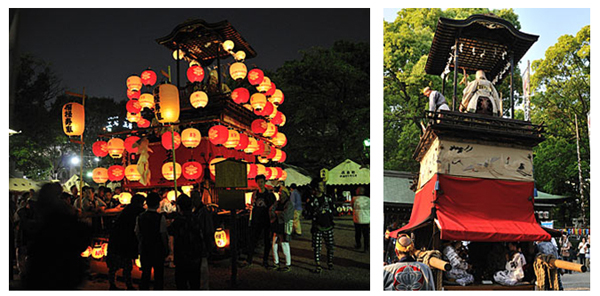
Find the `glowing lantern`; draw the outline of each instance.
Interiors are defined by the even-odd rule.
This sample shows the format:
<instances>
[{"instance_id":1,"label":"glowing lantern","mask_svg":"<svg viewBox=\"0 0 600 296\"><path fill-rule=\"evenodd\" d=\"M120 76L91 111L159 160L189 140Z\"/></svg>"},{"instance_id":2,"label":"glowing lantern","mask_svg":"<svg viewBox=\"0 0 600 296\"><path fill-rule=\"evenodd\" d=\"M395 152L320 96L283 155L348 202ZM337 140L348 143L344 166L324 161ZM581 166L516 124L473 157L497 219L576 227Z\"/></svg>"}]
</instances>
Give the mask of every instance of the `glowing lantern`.
<instances>
[{"instance_id":1,"label":"glowing lantern","mask_svg":"<svg viewBox=\"0 0 600 296\"><path fill-rule=\"evenodd\" d=\"M172 134L170 131L163 133L161 137L161 143L163 147L167 150L169 150L173 149L173 143L174 141L174 146L176 150L180 145L181 143L181 137L179 133L178 132L174 132L174 137L172 140Z\"/></svg>"},{"instance_id":2,"label":"glowing lantern","mask_svg":"<svg viewBox=\"0 0 600 296\"><path fill-rule=\"evenodd\" d=\"M274 167L274 168L276 172L275 176L277 176L273 179L277 180L281 179L283 177L284 173L283 174L284 170L282 168L278 167Z\"/></svg>"},{"instance_id":3,"label":"glowing lantern","mask_svg":"<svg viewBox=\"0 0 600 296\"><path fill-rule=\"evenodd\" d=\"M86 258L87 258L91 255L92 251L92 247L90 246L88 246L88 247L85 251L81 253L81 257Z\"/></svg>"},{"instance_id":4,"label":"glowing lantern","mask_svg":"<svg viewBox=\"0 0 600 296\"><path fill-rule=\"evenodd\" d=\"M215 175L215 173L216 167L215 169L215 164L222 161L226 159L227 158L219 157L214 157L209 163L209 169L212 177L216 176Z\"/></svg>"},{"instance_id":5,"label":"glowing lantern","mask_svg":"<svg viewBox=\"0 0 600 296\"><path fill-rule=\"evenodd\" d=\"M146 128L150 126L150 121L144 118L140 118L137 123L138 127L141 128Z\"/></svg>"},{"instance_id":6,"label":"glowing lantern","mask_svg":"<svg viewBox=\"0 0 600 296\"><path fill-rule=\"evenodd\" d=\"M175 60L179 60L184 59L182 58L186 55L185 54L183 51L178 49L178 50L173 51L173 55L172 55Z\"/></svg>"},{"instance_id":7,"label":"glowing lantern","mask_svg":"<svg viewBox=\"0 0 600 296\"><path fill-rule=\"evenodd\" d=\"M177 197L181 194L177 191L177 192L173 190L172 190L167 193L167 199L170 201L176 201Z\"/></svg>"},{"instance_id":8,"label":"glowing lantern","mask_svg":"<svg viewBox=\"0 0 600 296\"><path fill-rule=\"evenodd\" d=\"M101 247L103 252L103 255L106 256L108 255L108 243L102 243Z\"/></svg>"},{"instance_id":9,"label":"glowing lantern","mask_svg":"<svg viewBox=\"0 0 600 296\"><path fill-rule=\"evenodd\" d=\"M140 138L136 136L130 136L126 138L124 142L124 146L127 152L130 153L137 153L138 149L137 147L134 148L133 146Z\"/></svg>"},{"instance_id":10,"label":"glowing lantern","mask_svg":"<svg viewBox=\"0 0 600 296\"><path fill-rule=\"evenodd\" d=\"M200 131L194 128L188 128L184 130L183 129L181 136L181 141L184 146L188 148L194 148L198 146L201 141L201 135Z\"/></svg>"},{"instance_id":11,"label":"glowing lantern","mask_svg":"<svg viewBox=\"0 0 600 296\"><path fill-rule=\"evenodd\" d=\"M140 112L142 107L141 106L139 101L134 99L133 100L129 100L126 105L126 108L129 113L138 113Z\"/></svg>"},{"instance_id":12,"label":"glowing lantern","mask_svg":"<svg viewBox=\"0 0 600 296\"><path fill-rule=\"evenodd\" d=\"M275 115L270 122L276 125L280 126L283 121L283 117L284 117L283 113L279 111L277 111Z\"/></svg>"},{"instance_id":13,"label":"glowing lantern","mask_svg":"<svg viewBox=\"0 0 600 296\"><path fill-rule=\"evenodd\" d=\"M139 254L137 259L135 259L135 265L139 268L137 269L141 269L141 263L140 256Z\"/></svg>"},{"instance_id":14,"label":"glowing lantern","mask_svg":"<svg viewBox=\"0 0 600 296\"><path fill-rule=\"evenodd\" d=\"M83 105L78 103L68 103L63 106L62 113L62 117L63 129L64 133L68 136L79 136L83 134L85 127L85 114Z\"/></svg>"},{"instance_id":15,"label":"glowing lantern","mask_svg":"<svg viewBox=\"0 0 600 296\"><path fill-rule=\"evenodd\" d=\"M261 116L267 116L271 114L273 112L274 108L273 104L272 103L267 101L264 106L262 110L255 109L254 112L256 115Z\"/></svg>"},{"instance_id":16,"label":"glowing lantern","mask_svg":"<svg viewBox=\"0 0 600 296\"><path fill-rule=\"evenodd\" d=\"M100 184L106 183L106 182L108 179L108 170L105 168L95 168L92 173L92 178L95 183Z\"/></svg>"},{"instance_id":17,"label":"glowing lantern","mask_svg":"<svg viewBox=\"0 0 600 296\"><path fill-rule=\"evenodd\" d=\"M114 138L110 140L109 140L107 144L107 148L109 155L113 158L121 158L124 150L124 142L122 139L118 138Z\"/></svg>"},{"instance_id":18,"label":"glowing lantern","mask_svg":"<svg viewBox=\"0 0 600 296\"><path fill-rule=\"evenodd\" d=\"M281 117L281 123L278 125L281 127L285 125L286 121L285 113L284 115L282 112Z\"/></svg>"},{"instance_id":19,"label":"glowing lantern","mask_svg":"<svg viewBox=\"0 0 600 296\"><path fill-rule=\"evenodd\" d=\"M269 97L273 95L274 94L276 90L276 86L275 83L271 82L271 85L269 89L265 92L265 96Z\"/></svg>"},{"instance_id":20,"label":"glowing lantern","mask_svg":"<svg viewBox=\"0 0 600 296\"><path fill-rule=\"evenodd\" d=\"M283 154L283 151L279 149L276 149L276 153L274 157L273 156L272 160L278 163L281 158Z\"/></svg>"},{"instance_id":21,"label":"glowing lantern","mask_svg":"<svg viewBox=\"0 0 600 296\"><path fill-rule=\"evenodd\" d=\"M202 165L198 162L186 162L182 167L182 172L184 177L189 180L197 180L201 178L203 174L203 170Z\"/></svg>"},{"instance_id":22,"label":"glowing lantern","mask_svg":"<svg viewBox=\"0 0 600 296\"><path fill-rule=\"evenodd\" d=\"M268 155L266 156L267 158L272 160L276 156L277 152L278 149L276 148L272 148Z\"/></svg>"},{"instance_id":23,"label":"glowing lantern","mask_svg":"<svg viewBox=\"0 0 600 296\"><path fill-rule=\"evenodd\" d=\"M231 96L232 100L236 103L238 104L242 104L248 102L249 98L249 92L246 88L240 87L241 88L236 88L236 89L232 91Z\"/></svg>"},{"instance_id":24,"label":"glowing lantern","mask_svg":"<svg viewBox=\"0 0 600 296\"><path fill-rule=\"evenodd\" d=\"M229 52L229 51L233 50L234 46L235 46L234 42L230 40L227 40L222 43L223 49L224 49Z\"/></svg>"},{"instance_id":25,"label":"glowing lantern","mask_svg":"<svg viewBox=\"0 0 600 296\"><path fill-rule=\"evenodd\" d=\"M268 124L265 120L261 119L255 119L251 124L251 129L253 133L258 134L263 134L267 129Z\"/></svg>"},{"instance_id":26,"label":"glowing lantern","mask_svg":"<svg viewBox=\"0 0 600 296\"><path fill-rule=\"evenodd\" d=\"M281 157L278 161L281 163L285 162L287 155L285 152L286 151L281 151L282 156Z\"/></svg>"},{"instance_id":27,"label":"glowing lantern","mask_svg":"<svg viewBox=\"0 0 600 296\"><path fill-rule=\"evenodd\" d=\"M271 89L272 83L271 85L271 80L267 77L265 76L262 81L257 87L257 90L262 93L265 93Z\"/></svg>"},{"instance_id":28,"label":"glowing lantern","mask_svg":"<svg viewBox=\"0 0 600 296\"><path fill-rule=\"evenodd\" d=\"M263 141L259 140L258 139L257 144L258 148L254 151L253 155L262 155L265 149L265 143Z\"/></svg>"},{"instance_id":29,"label":"glowing lantern","mask_svg":"<svg viewBox=\"0 0 600 296\"><path fill-rule=\"evenodd\" d=\"M140 105L141 108L146 108L153 109L155 104L154 97L152 94L148 93L145 93L140 96L138 101Z\"/></svg>"},{"instance_id":30,"label":"glowing lantern","mask_svg":"<svg viewBox=\"0 0 600 296\"><path fill-rule=\"evenodd\" d=\"M278 127L273 124L269 122L267 124L267 128L263 134L263 136L268 137L274 137L278 132Z\"/></svg>"},{"instance_id":31,"label":"glowing lantern","mask_svg":"<svg viewBox=\"0 0 600 296\"><path fill-rule=\"evenodd\" d=\"M284 170L282 170L282 174L280 178L278 179L281 181L285 181L287 178L287 172Z\"/></svg>"},{"instance_id":32,"label":"glowing lantern","mask_svg":"<svg viewBox=\"0 0 600 296\"><path fill-rule=\"evenodd\" d=\"M257 158L259 162L263 164L267 164L269 161L269 159L267 157L259 156Z\"/></svg>"},{"instance_id":33,"label":"glowing lantern","mask_svg":"<svg viewBox=\"0 0 600 296\"><path fill-rule=\"evenodd\" d=\"M130 204L132 196L133 195L129 192L123 192L119 195L118 199L121 204L126 204L124 205Z\"/></svg>"},{"instance_id":34,"label":"glowing lantern","mask_svg":"<svg viewBox=\"0 0 600 296\"><path fill-rule=\"evenodd\" d=\"M238 145L240 138L239 134L237 131L233 130L229 130L227 141L222 145L226 147L231 149L234 148Z\"/></svg>"},{"instance_id":35,"label":"glowing lantern","mask_svg":"<svg viewBox=\"0 0 600 296\"><path fill-rule=\"evenodd\" d=\"M215 232L214 236L215 240L215 243L218 248L224 248L228 246L229 244L229 239L228 235L226 231L220 228L218 228Z\"/></svg>"},{"instance_id":36,"label":"glowing lantern","mask_svg":"<svg viewBox=\"0 0 600 296\"><path fill-rule=\"evenodd\" d=\"M276 89L269 99L269 101L276 105L279 105L283 103L284 99L284 95L282 91L278 89Z\"/></svg>"},{"instance_id":37,"label":"glowing lantern","mask_svg":"<svg viewBox=\"0 0 600 296\"><path fill-rule=\"evenodd\" d=\"M131 75L133 76L128 77L126 83L128 91L129 90L134 91L138 91L140 90L142 86L142 82L140 77L135 75Z\"/></svg>"},{"instance_id":38,"label":"glowing lantern","mask_svg":"<svg viewBox=\"0 0 600 296\"><path fill-rule=\"evenodd\" d=\"M253 69L249 71L248 76L248 80L251 85L259 85L264 79L264 74L262 70L258 69Z\"/></svg>"},{"instance_id":39,"label":"glowing lantern","mask_svg":"<svg viewBox=\"0 0 600 296\"><path fill-rule=\"evenodd\" d=\"M270 120L271 120L276 116L277 112L280 112L277 110L277 106L276 106L269 102L273 107L272 112L270 114L266 115L265 116Z\"/></svg>"},{"instance_id":40,"label":"glowing lantern","mask_svg":"<svg viewBox=\"0 0 600 296\"><path fill-rule=\"evenodd\" d=\"M278 179L277 176L277 171L275 167L268 167L266 168L267 174L267 176L266 176L268 180L273 180Z\"/></svg>"},{"instance_id":41,"label":"glowing lantern","mask_svg":"<svg viewBox=\"0 0 600 296\"><path fill-rule=\"evenodd\" d=\"M236 145L235 149L239 151L243 151L248 145L249 141L249 139L247 135L243 133L239 133L240 138L238 144L239 145Z\"/></svg>"},{"instance_id":42,"label":"glowing lantern","mask_svg":"<svg viewBox=\"0 0 600 296\"><path fill-rule=\"evenodd\" d=\"M130 99L136 99L140 98L140 94L141 94L139 90L134 91L129 89L127 91L127 97Z\"/></svg>"},{"instance_id":43,"label":"glowing lantern","mask_svg":"<svg viewBox=\"0 0 600 296\"><path fill-rule=\"evenodd\" d=\"M243 61L246 57L246 53L244 51L240 50L241 51L237 51L234 55L234 59L237 61Z\"/></svg>"},{"instance_id":44,"label":"glowing lantern","mask_svg":"<svg viewBox=\"0 0 600 296\"><path fill-rule=\"evenodd\" d=\"M287 138L284 133L279 132L274 136L272 141L273 143L274 144L279 147L283 147L286 146L287 142Z\"/></svg>"},{"instance_id":45,"label":"glowing lantern","mask_svg":"<svg viewBox=\"0 0 600 296\"><path fill-rule=\"evenodd\" d=\"M107 146L107 142L103 141L98 141L94 143L92 147L93 154L98 157L104 157L109 154L108 153Z\"/></svg>"},{"instance_id":46,"label":"glowing lantern","mask_svg":"<svg viewBox=\"0 0 600 296\"><path fill-rule=\"evenodd\" d=\"M134 164L127 166L125 169L125 176L127 179L127 180L135 182L135 181L139 181L141 179L141 175L138 170L136 164Z\"/></svg>"},{"instance_id":47,"label":"glowing lantern","mask_svg":"<svg viewBox=\"0 0 600 296\"><path fill-rule=\"evenodd\" d=\"M108 168L108 179L111 181L121 181L124 177L124 170L123 166L119 165L114 165Z\"/></svg>"},{"instance_id":48,"label":"glowing lantern","mask_svg":"<svg viewBox=\"0 0 600 296\"><path fill-rule=\"evenodd\" d=\"M257 170L256 175L264 175L266 178L266 169L264 165L260 164L256 164Z\"/></svg>"},{"instance_id":49,"label":"glowing lantern","mask_svg":"<svg viewBox=\"0 0 600 296\"><path fill-rule=\"evenodd\" d=\"M127 115L127 119L128 121L133 123L138 122L141 118L141 114L139 113L132 113L128 112Z\"/></svg>"},{"instance_id":50,"label":"glowing lantern","mask_svg":"<svg viewBox=\"0 0 600 296\"><path fill-rule=\"evenodd\" d=\"M236 62L231 65L229 71L230 69L230 74L232 78L232 79L237 80L244 79L246 76L247 72L247 68L245 64L241 62Z\"/></svg>"},{"instance_id":51,"label":"glowing lantern","mask_svg":"<svg viewBox=\"0 0 600 296\"><path fill-rule=\"evenodd\" d=\"M216 125L212 127L208 130L209 135L209 139L212 144L216 145L220 145L224 144L227 140L229 136L229 131L227 127L222 125Z\"/></svg>"},{"instance_id":52,"label":"glowing lantern","mask_svg":"<svg viewBox=\"0 0 600 296\"><path fill-rule=\"evenodd\" d=\"M154 85L155 84L157 80L157 76L155 72L149 69L144 71L143 71L140 78L143 85L150 86Z\"/></svg>"},{"instance_id":53,"label":"glowing lantern","mask_svg":"<svg viewBox=\"0 0 600 296\"><path fill-rule=\"evenodd\" d=\"M247 164L247 177L248 179L252 179L256 177L257 172L257 168L256 164Z\"/></svg>"},{"instance_id":54,"label":"glowing lantern","mask_svg":"<svg viewBox=\"0 0 600 296\"><path fill-rule=\"evenodd\" d=\"M190 67L198 65L200 65L200 63L196 60L192 60L190 61L188 66Z\"/></svg>"},{"instance_id":55,"label":"glowing lantern","mask_svg":"<svg viewBox=\"0 0 600 296\"><path fill-rule=\"evenodd\" d=\"M252 95L250 99L250 103L253 109L256 110L262 110L265 106L267 102L267 100L264 94L258 93L256 93Z\"/></svg>"},{"instance_id":56,"label":"glowing lantern","mask_svg":"<svg viewBox=\"0 0 600 296\"><path fill-rule=\"evenodd\" d=\"M104 257L104 250L102 249L102 245L98 244L92 248L91 257L98 260Z\"/></svg>"},{"instance_id":57,"label":"glowing lantern","mask_svg":"<svg viewBox=\"0 0 600 296\"><path fill-rule=\"evenodd\" d=\"M247 146L244 150L244 152L248 154L252 154L259 148L257 140L255 138L249 137L248 145Z\"/></svg>"},{"instance_id":58,"label":"glowing lantern","mask_svg":"<svg viewBox=\"0 0 600 296\"><path fill-rule=\"evenodd\" d=\"M171 123L176 122L179 118L179 92L176 86L169 84L161 84L158 88L158 93L155 97L155 112L157 120L161 123Z\"/></svg>"},{"instance_id":59,"label":"glowing lantern","mask_svg":"<svg viewBox=\"0 0 600 296\"><path fill-rule=\"evenodd\" d=\"M176 162L175 173L174 175L173 162L168 162L162 165L162 174L164 178L170 181L174 180L174 176L178 179L181 176L182 172L182 168L180 164Z\"/></svg>"},{"instance_id":60,"label":"glowing lantern","mask_svg":"<svg viewBox=\"0 0 600 296\"><path fill-rule=\"evenodd\" d=\"M202 107L202 108L206 106L208 102L208 97L206 93L202 91L196 91L190 95L190 102L193 107L196 108Z\"/></svg>"},{"instance_id":61,"label":"glowing lantern","mask_svg":"<svg viewBox=\"0 0 600 296\"><path fill-rule=\"evenodd\" d=\"M205 74L203 67L199 65L195 65L188 68L187 73L187 77L189 81L193 83L195 82L199 82L203 81Z\"/></svg>"}]
</instances>

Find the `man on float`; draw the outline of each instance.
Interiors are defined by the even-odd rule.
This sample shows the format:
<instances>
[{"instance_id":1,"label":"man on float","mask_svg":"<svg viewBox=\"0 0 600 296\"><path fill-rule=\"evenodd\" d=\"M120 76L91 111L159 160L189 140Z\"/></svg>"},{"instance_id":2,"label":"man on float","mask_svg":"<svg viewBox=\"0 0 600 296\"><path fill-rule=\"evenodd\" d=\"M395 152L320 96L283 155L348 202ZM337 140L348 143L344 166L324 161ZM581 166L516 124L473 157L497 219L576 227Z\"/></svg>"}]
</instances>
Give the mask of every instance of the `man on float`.
<instances>
[{"instance_id":1,"label":"man on float","mask_svg":"<svg viewBox=\"0 0 600 296\"><path fill-rule=\"evenodd\" d=\"M476 79L468 83L466 87L463 91L463 98L459 108L460 112L479 113L497 116L502 116L502 100L494 86L491 82L487 80L483 70L478 70L476 73ZM463 72L467 78L466 71L463 67Z\"/></svg>"},{"instance_id":2,"label":"man on float","mask_svg":"<svg viewBox=\"0 0 600 296\"><path fill-rule=\"evenodd\" d=\"M424 96L426 96L429 100L429 111L434 112L438 112L442 110L449 111L450 111L450 109L447 103L445 98L440 92L433 90L428 87L425 87L422 92Z\"/></svg>"},{"instance_id":3,"label":"man on float","mask_svg":"<svg viewBox=\"0 0 600 296\"><path fill-rule=\"evenodd\" d=\"M434 278L431 269L425 264L420 262L416 262L413 255L415 248L412 239L405 234L401 234L396 241L395 248L396 254L399 260L397 263L384 266L384 290L401 291L435 290Z\"/></svg>"}]
</instances>

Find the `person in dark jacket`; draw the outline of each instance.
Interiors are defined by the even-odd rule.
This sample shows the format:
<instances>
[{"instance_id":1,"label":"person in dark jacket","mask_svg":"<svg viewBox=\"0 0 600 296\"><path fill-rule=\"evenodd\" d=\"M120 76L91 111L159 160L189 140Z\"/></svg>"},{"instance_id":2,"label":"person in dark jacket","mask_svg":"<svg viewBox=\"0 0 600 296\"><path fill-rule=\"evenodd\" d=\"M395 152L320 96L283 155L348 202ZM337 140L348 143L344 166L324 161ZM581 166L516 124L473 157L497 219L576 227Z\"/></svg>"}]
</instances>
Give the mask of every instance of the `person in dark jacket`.
<instances>
[{"instance_id":1,"label":"person in dark jacket","mask_svg":"<svg viewBox=\"0 0 600 296\"><path fill-rule=\"evenodd\" d=\"M311 183L314 193L308 205L308 212L312 220L312 225L311 229L312 237L312 244L316 266L315 273L319 273L323 270L320 264L321 248L324 242L327 250L327 257L328 267L331 271L333 269L334 247L334 223L333 218L336 210L331 197L326 195L325 182L320 178L315 178Z\"/></svg>"},{"instance_id":2,"label":"person in dark jacket","mask_svg":"<svg viewBox=\"0 0 600 296\"><path fill-rule=\"evenodd\" d=\"M165 217L157 212L161 198L157 193L153 192L148 194L146 201L147 210L138 216L135 231L138 239L142 274L140 290L148 290L149 288L152 271L154 269L154 290L162 290L164 287L164 263L166 255L169 253L166 221Z\"/></svg>"},{"instance_id":3,"label":"person in dark jacket","mask_svg":"<svg viewBox=\"0 0 600 296\"><path fill-rule=\"evenodd\" d=\"M133 266L132 261L138 258L138 243L135 231L136 222L138 215L144 212L143 206L144 202L144 197L136 193L131 199L130 204L126 206L116 219L109 235L109 243L107 260L110 289L113 290L118 289L115 282L116 270L123 268L123 275L127 288L131 290L134 289L132 284L131 273Z\"/></svg>"},{"instance_id":4,"label":"person in dark jacket","mask_svg":"<svg viewBox=\"0 0 600 296\"><path fill-rule=\"evenodd\" d=\"M279 271L288 272L290 271L291 261L290 244L289 246L293 225L294 211L294 206L290 198L290 192L284 185L280 189L280 199L276 201L271 208L270 211L273 235L272 250L275 267L277 267ZM285 264L280 266L278 252L278 244L280 244L285 258Z\"/></svg>"},{"instance_id":5,"label":"person in dark jacket","mask_svg":"<svg viewBox=\"0 0 600 296\"><path fill-rule=\"evenodd\" d=\"M208 256L215 246L215 243L213 238L215 230L213 222L212 214L205 205L202 200L203 198L201 191L192 191L191 196L193 209L192 213L200 222L202 226L204 238L205 246L202 253L202 261L200 277L200 290L209 290Z\"/></svg>"},{"instance_id":6,"label":"person in dark jacket","mask_svg":"<svg viewBox=\"0 0 600 296\"><path fill-rule=\"evenodd\" d=\"M257 175L255 178L260 190L255 191L252 197L251 212L250 222L251 230L250 244L249 244L247 261L241 266L244 267L252 264L254 250L257 241L261 234L264 235L263 240L264 244L263 257L263 265L265 268L269 268L268 260L271 246L272 233L270 223L269 209L275 203L275 195L265 188L266 180L265 175Z\"/></svg>"}]
</instances>

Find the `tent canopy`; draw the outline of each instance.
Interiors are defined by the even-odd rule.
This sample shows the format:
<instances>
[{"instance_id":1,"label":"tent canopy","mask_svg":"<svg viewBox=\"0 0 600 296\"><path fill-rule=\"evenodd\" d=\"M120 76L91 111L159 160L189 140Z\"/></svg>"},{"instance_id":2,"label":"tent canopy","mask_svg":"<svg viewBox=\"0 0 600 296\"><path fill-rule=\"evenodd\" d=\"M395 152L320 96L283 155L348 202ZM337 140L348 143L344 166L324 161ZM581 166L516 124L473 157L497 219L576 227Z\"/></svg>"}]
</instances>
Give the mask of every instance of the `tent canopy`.
<instances>
[{"instance_id":1,"label":"tent canopy","mask_svg":"<svg viewBox=\"0 0 600 296\"><path fill-rule=\"evenodd\" d=\"M298 186L309 185L312 179L308 176L307 176L292 168L287 168L283 170L287 173L287 177L285 181L286 186L288 186L292 184L296 184Z\"/></svg>"},{"instance_id":2,"label":"tent canopy","mask_svg":"<svg viewBox=\"0 0 600 296\"><path fill-rule=\"evenodd\" d=\"M26 192L32 189L36 191L39 190L39 184L35 181L23 178L9 178L9 191L18 192Z\"/></svg>"},{"instance_id":3,"label":"tent canopy","mask_svg":"<svg viewBox=\"0 0 600 296\"><path fill-rule=\"evenodd\" d=\"M409 232L417 227L433 220L438 226L442 240L457 240L491 242L514 241L546 241L550 239L550 235L537 223L534 216L533 193L533 182L522 182L501 180L464 178L436 174L416 195L412 213L408 224L392 233L393 237L402 232Z\"/></svg>"},{"instance_id":4,"label":"tent canopy","mask_svg":"<svg viewBox=\"0 0 600 296\"><path fill-rule=\"evenodd\" d=\"M370 170L367 168L363 168L358 164L347 158L346 160L334 168L329 171L327 183L329 185L365 185L370 184Z\"/></svg>"}]
</instances>

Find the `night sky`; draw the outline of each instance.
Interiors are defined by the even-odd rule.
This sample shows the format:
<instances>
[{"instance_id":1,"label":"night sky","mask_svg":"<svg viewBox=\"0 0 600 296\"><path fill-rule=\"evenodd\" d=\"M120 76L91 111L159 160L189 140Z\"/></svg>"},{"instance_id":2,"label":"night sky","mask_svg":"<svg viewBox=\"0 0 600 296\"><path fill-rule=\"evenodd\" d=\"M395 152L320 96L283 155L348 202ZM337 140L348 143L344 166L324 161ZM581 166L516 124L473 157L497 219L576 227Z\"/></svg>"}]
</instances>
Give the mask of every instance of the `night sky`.
<instances>
[{"instance_id":1,"label":"night sky","mask_svg":"<svg viewBox=\"0 0 600 296\"><path fill-rule=\"evenodd\" d=\"M81 93L84 87L88 96L101 97L111 97L117 100L126 100L126 78L132 74L139 74L149 66L159 74L170 66L174 79L176 64L169 49L156 43L156 39L168 35L178 25L189 19L202 19L210 23L228 20L233 26L250 44L259 55L246 61L247 66L254 64L260 68L274 71L286 61L301 58L299 51L315 46L329 47L337 40L344 40L368 42L370 32L369 9L20 9L18 16L18 54L29 53L49 63L68 91ZM187 64L180 69L184 78ZM223 63L232 62L231 57Z\"/></svg>"}]
</instances>

